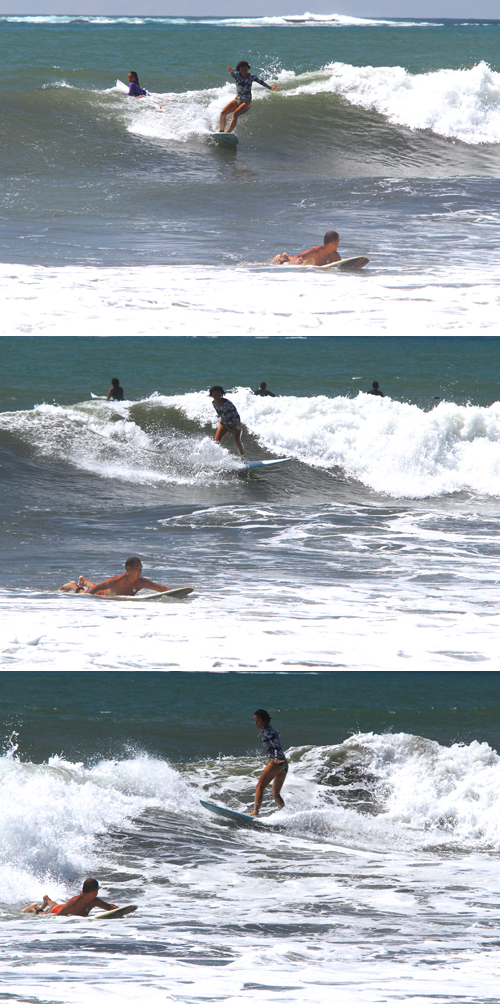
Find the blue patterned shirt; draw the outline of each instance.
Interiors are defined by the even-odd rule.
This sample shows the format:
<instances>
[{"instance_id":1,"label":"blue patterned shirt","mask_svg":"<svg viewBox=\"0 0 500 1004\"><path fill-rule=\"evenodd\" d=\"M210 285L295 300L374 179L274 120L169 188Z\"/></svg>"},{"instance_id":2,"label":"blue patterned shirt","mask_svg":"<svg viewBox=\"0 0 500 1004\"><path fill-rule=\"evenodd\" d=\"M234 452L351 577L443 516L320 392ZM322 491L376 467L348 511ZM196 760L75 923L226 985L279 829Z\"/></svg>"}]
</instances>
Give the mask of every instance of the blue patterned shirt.
<instances>
[{"instance_id":1,"label":"blue patterned shirt","mask_svg":"<svg viewBox=\"0 0 500 1004\"><path fill-rule=\"evenodd\" d=\"M213 406L217 413L221 424L226 428L230 429L241 424L241 420L238 412L234 404L224 397L220 406L213 400L212 402Z\"/></svg>"},{"instance_id":2,"label":"blue patterned shirt","mask_svg":"<svg viewBox=\"0 0 500 1004\"><path fill-rule=\"evenodd\" d=\"M236 82L237 94L238 99L248 103L252 101L252 83L256 82L267 89L272 90L271 86L254 74L248 73L246 80L239 71L233 70L231 75L232 75Z\"/></svg>"},{"instance_id":3,"label":"blue patterned shirt","mask_svg":"<svg viewBox=\"0 0 500 1004\"><path fill-rule=\"evenodd\" d=\"M269 723L262 731L262 740L270 759L287 760L281 745L280 736L279 732Z\"/></svg>"}]
</instances>

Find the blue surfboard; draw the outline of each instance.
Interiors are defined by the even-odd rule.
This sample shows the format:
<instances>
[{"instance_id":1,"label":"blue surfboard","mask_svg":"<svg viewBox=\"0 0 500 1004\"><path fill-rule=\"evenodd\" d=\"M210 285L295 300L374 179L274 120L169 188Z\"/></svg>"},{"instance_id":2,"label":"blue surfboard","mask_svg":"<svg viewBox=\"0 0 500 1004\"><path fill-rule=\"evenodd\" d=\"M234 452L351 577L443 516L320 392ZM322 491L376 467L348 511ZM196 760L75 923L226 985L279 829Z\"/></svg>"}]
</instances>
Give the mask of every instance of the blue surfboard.
<instances>
[{"instance_id":1,"label":"blue surfboard","mask_svg":"<svg viewBox=\"0 0 500 1004\"><path fill-rule=\"evenodd\" d=\"M239 824L239 825L250 826L257 826L261 825L260 821L255 817L252 817L244 813L213 803L202 800L199 801L205 808L214 813Z\"/></svg>"},{"instance_id":2,"label":"blue surfboard","mask_svg":"<svg viewBox=\"0 0 500 1004\"><path fill-rule=\"evenodd\" d=\"M295 458L289 458L275 459L259 461L244 461L244 467L248 469L253 469L263 467L268 467L289 462Z\"/></svg>"}]
</instances>

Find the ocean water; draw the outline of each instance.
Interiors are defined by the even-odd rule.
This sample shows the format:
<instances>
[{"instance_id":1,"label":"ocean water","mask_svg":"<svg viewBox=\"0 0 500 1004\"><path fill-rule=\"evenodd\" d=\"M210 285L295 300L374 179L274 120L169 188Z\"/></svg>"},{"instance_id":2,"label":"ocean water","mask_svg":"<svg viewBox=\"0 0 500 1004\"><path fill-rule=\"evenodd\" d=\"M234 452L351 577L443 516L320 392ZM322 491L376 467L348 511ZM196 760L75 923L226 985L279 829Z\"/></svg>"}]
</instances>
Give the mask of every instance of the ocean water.
<instances>
[{"instance_id":1,"label":"ocean water","mask_svg":"<svg viewBox=\"0 0 500 1004\"><path fill-rule=\"evenodd\" d=\"M233 19L3 17L0 21L9 94L2 108L3 182L0 200L1 334L213 334L223 335L288 334L493 334L497 332L500 134L500 21L367 21L335 17ZM280 84L275 94L255 85L253 109L238 124L238 151L219 149L209 140L220 111L235 90L226 68L245 56L261 75ZM371 266L359 275L316 274L267 264L276 251L309 248L330 228L340 231L342 255L369 254ZM133 66L152 98L132 101L115 89Z\"/></svg>"},{"instance_id":2,"label":"ocean water","mask_svg":"<svg viewBox=\"0 0 500 1004\"><path fill-rule=\"evenodd\" d=\"M462 673L333 673L195 675L155 673L3 673L0 705L5 736L1 758L0 919L3 939L2 992L7 1000L72 1004L86 999L196 1002L201 1000L300 1001L498 1001L498 806L500 761L497 751L500 692L497 674L467 671ZM262 703L269 708L289 756L290 770L283 790L286 808L277 814L266 796L260 829L242 829L211 815L199 804L201 798L248 810L264 756L251 712ZM95 925L84 919L21 915L22 905L47 893L61 902L90 874L98 874L103 896L116 903L136 902L138 911L125 920Z\"/></svg>"},{"instance_id":3,"label":"ocean water","mask_svg":"<svg viewBox=\"0 0 500 1004\"><path fill-rule=\"evenodd\" d=\"M499 621L500 345L498 338L500 107L499 21L379 21L306 15L302 18L215 19L0 17L7 93L0 116L4 157L0 198L0 707L2 718L0 862L3 959L1 998L25 1002L75 1004L88 1000L202 1001L497 1004L498 990ZM200 797L247 809L264 760L251 713L267 706L290 757L283 813L266 796L262 829L242 830L206 814ZM129 554L140 555L147 575L171 586L191 583L196 591L185 601L118 603L58 593L58 585L82 573L97 581L120 570ZM111 901L138 903L135 916L108 926L20 915L22 905L47 893L62 901L92 872ZM245 57L279 92L256 90L252 111L239 122L237 152L214 148L209 135L233 90L225 66ZM331 227L340 231L342 255L368 253L372 263L357 275L270 266L274 252L311 246ZM280 467L245 472L231 443L214 445L215 416L206 390L221 382L241 413L249 459L291 458ZM152 97L130 102L115 87L133 67ZM103 400L114 375L126 389L121 404ZM263 379L277 396L262 400L251 393ZM377 378L386 397L366 393Z\"/></svg>"}]
</instances>

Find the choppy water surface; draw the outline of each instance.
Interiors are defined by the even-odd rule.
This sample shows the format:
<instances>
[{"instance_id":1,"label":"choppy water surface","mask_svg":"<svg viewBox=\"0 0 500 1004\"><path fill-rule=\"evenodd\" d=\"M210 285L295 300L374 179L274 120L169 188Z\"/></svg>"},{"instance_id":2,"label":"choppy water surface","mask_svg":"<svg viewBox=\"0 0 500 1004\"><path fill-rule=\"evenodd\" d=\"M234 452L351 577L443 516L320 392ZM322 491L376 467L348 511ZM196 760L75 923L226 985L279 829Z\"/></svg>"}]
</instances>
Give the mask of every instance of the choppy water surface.
<instances>
[{"instance_id":1,"label":"choppy water surface","mask_svg":"<svg viewBox=\"0 0 500 1004\"><path fill-rule=\"evenodd\" d=\"M14 999L77 1001L94 985L105 999L194 1001L203 998L266 1001L278 993L285 1001L330 1001L333 987L343 1000L495 1000L498 950L497 910L499 757L492 745L498 737L498 680L490 674L337 674L198 677L113 673L90 677L85 674L5 674L1 704L5 741L0 763L2 832L0 854L2 935L7 948L2 986ZM285 787L286 809L277 815L267 797L260 830L241 829L209 815L199 804L200 797L247 810L263 759L250 715L255 705L268 705L288 751L290 770ZM19 916L19 907L47 891L59 901L71 893L88 873L98 874L105 897L138 903L138 912L125 921L96 926L85 920Z\"/></svg>"}]
</instances>

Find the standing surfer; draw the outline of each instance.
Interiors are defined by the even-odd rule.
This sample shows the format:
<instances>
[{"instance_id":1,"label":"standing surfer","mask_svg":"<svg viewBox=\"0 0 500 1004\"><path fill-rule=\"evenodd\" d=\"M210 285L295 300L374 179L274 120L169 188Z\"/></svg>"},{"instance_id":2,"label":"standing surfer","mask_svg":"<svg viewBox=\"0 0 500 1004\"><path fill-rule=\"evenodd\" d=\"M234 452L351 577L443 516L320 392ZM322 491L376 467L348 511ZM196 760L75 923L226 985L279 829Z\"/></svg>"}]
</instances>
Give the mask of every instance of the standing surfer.
<instances>
[{"instance_id":1,"label":"standing surfer","mask_svg":"<svg viewBox=\"0 0 500 1004\"><path fill-rule=\"evenodd\" d=\"M233 439L242 458L244 457L244 449L241 439L241 434L242 428L240 416L234 404L224 397L225 393L223 387L219 385L214 385L209 389L209 394L212 398L212 404L219 418L219 424L215 436L215 442L220 443L227 433L231 432Z\"/></svg>"},{"instance_id":2,"label":"standing surfer","mask_svg":"<svg viewBox=\"0 0 500 1004\"><path fill-rule=\"evenodd\" d=\"M262 731L262 740L268 753L269 761L259 778L256 788L254 810L248 815L258 816L265 788L272 782L272 791L274 799L279 809L283 809L285 804L280 794L281 789L285 781L288 770L288 763L282 748L279 733L270 723L271 719L267 711L259 708L254 714L254 720L256 727Z\"/></svg>"},{"instance_id":3,"label":"standing surfer","mask_svg":"<svg viewBox=\"0 0 500 1004\"><path fill-rule=\"evenodd\" d=\"M225 132L227 115L232 113L232 117L227 132L231 133L235 128L239 117L250 109L252 100L252 85L255 81L267 89L274 91L278 90L278 85L270 85L256 75L250 73L250 64L246 61L240 61L235 70L230 66L227 67L228 71L236 81L237 97L229 102L223 109L220 115L220 133Z\"/></svg>"}]
</instances>

